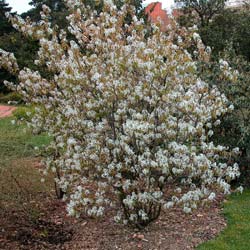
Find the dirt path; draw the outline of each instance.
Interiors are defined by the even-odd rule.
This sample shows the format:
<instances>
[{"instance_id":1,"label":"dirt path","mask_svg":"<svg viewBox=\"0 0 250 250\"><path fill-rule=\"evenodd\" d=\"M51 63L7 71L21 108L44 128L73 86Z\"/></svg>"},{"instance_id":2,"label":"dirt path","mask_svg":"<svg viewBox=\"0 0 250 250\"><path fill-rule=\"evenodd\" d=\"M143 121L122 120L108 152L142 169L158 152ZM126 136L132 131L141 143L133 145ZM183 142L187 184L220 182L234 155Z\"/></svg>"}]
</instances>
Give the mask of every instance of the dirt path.
<instances>
[{"instance_id":1,"label":"dirt path","mask_svg":"<svg viewBox=\"0 0 250 250\"><path fill-rule=\"evenodd\" d=\"M16 107L10 106L6 106L0 105L0 118L2 118L6 117L11 116L14 110L16 110Z\"/></svg>"}]
</instances>

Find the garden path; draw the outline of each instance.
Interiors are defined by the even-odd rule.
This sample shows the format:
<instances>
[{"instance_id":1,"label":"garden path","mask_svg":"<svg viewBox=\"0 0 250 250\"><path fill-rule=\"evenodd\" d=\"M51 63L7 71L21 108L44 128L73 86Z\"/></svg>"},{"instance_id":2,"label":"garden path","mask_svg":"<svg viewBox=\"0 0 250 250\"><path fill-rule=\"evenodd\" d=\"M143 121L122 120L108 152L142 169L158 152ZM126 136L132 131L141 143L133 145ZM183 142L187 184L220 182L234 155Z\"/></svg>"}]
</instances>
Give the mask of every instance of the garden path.
<instances>
[{"instance_id":1,"label":"garden path","mask_svg":"<svg viewBox=\"0 0 250 250\"><path fill-rule=\"evenodd\" d=\"M13 111L17 109L15 108L17 107L9 106L0 105L0 118L2 118L6 117L11 116Z\"/></svg>"}]
</instances>

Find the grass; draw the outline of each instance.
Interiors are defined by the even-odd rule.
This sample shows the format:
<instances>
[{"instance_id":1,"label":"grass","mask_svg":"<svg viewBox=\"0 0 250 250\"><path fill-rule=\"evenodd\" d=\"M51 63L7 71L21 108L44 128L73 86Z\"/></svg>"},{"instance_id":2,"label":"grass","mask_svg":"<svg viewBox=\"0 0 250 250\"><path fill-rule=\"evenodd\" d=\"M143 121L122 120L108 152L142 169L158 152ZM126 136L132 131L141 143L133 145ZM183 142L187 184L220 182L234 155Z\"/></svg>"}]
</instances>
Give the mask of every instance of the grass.
<instances>
[{"instance_id":1,"label":"grass","mask_svg":"<svg viewBox=\"0 0 250 250\"><path fill-rule=\"evenodd\" d=\"M0 166L3 161L7 160L27 157L31 157L35 156L36 152L35 147L41 147L48 144L50 140L48 136L44 135L38 135L34 136L27 128L24 124L17 124L13 125L11 122L14 118L6 118L4 119L0 119Z\"/></svg>"},{"instance_id":2,"label":"grass","mask_svg":"<svg viewBox=\"0 0 250 250\"><path fill-rule=\"evenodd\" d=\"M50 139L46 134L34 135L27 127L24 123L18 123L13 125L11 121L15 118L11 117L4 119L0 119L0 195L0 214L3 214L13 209L19 211L21 210L27 212L27 216L31 217L35 214L39 214L39 209L36 209L36 203L32 202L39 196L37 195L47 192L53 188L53 182L50 177L45 183L41 183L42 176L39 170L38 164L40 159L37 156L37 152L36 147L41 147L48 144Z\"/></svg>"},{"instance_id":3,"label":"grass","mask_svg":"<svg viewBox=\"0 0 250 250\"><path fill-rule=\"evenodd\" d=\"M227 228L214 240L212 240L201 245L196 250L249 250L250 248L250 190L245 190L242 195L236 194L231 195L228 201L224 203L224 207L223 212L227 220L228 224Z\"/></svg>"},{"instance_id":4,"label":"grass","mask_svg":"<svg viewBox=\"0 0 250 250\"><path fill-rule=\"evenodd\" d=\"M71 228L60 222L57 215L52 213L59 207L56 198L53 174L48 174L45 179L45 183L40 181L44 177L41 173L43 167L40 163L41 157L35 147L41 147L50 143L50 138L45 134L35 135L29 130L25 124L20 122L26 115L26 111L33 111L26 107L19 107L14 114L19 121L17 124L12 125L11 121L15 118L13 117L0 119L0 223L1 227L0 240L0 249L46 249L59 248L54 245L71 239ZM59 208L58 216L61 211Z\"/></svg>"}]
</instances>

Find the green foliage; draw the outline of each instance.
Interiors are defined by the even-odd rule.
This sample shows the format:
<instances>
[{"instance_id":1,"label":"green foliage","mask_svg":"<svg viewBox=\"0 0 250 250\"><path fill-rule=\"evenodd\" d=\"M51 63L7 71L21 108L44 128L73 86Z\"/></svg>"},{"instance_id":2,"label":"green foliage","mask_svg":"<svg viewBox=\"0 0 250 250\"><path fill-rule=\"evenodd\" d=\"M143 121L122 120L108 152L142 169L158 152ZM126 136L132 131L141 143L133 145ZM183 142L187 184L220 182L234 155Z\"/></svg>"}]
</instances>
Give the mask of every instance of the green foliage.
<instances>
[{"instance_id":1,"label":"green foliage","mask_svg":"<svg viewBox=\"0 0 250 250\"><path fill-rule=\"evenodd\" d=\"M234 50L227 48L229 50L219 55L222 57L228 62L233 71L237 69L238 75L236 80L230 80L221 76L220 64L216 61L211 61L200 65L200 77L211 84L216 84L220 91L226 95L229 100L234 106L234 111L223 117L221 125L215 131L213 139L216 143L232 147L239 147L241 152L237 160L240 165L241 171L240 183L245 185L250 186L250 63L241 56L237 56Z\"/></svg>"},{"instance_id":2,"label":"green foliage","mask_svg":"<svg viewBox=\"0 0 250 250\"><path fill-rule=\"evenodd\" d=\"M5 12L10 12L11 10L11 9L8 5L5 0L0 0L0 36L4 36L3 35L8 33L14 30L8 21L5 16Z\"/></svg>"},{"instance_id":3,"label":"green foliage","mask_svg":"<svg viewBox=\"0 0 250 250\"><path fill-rule=\"evenodd\" d=\"M35 70L37 69L33 62L36 57L37 49L38 51L38 46L37 42L34 41L27 37L21 36L23 35L18 32L12 32L4 36L0 37L0 47L5 50L14 53L20 67L21 68L26 67L30 67Z\"/></svg>"},{"instance_id":4,"label":"green foliage","mask_svg":"<svg viewBox=\"0 0 250 250\"><path fill-rule=\"evenodd\" d=\"M249 250L250 242L249 231L250 233L250 208L249 210L250 204L250 192L249 190L240 195L235 195L237 194L232 195L228 201L224 203L224 208L223 212L226 217L228 222L228 226L217 238L199 246L196 250Z\"/></svg>"},{"instance_id":5,"label":"green foliage","mask_svg":"<svg viewBox=\"0 0 250 250\"><path fill-rule=\"evenodd\" d=\"M250 61L250 13L248 8L242 8L240 9L225 9L221 14L216 16L207 26L200 29L200 34L204 43L212 48L213 56L217 57L220 52L224 50L228 47L232 47L236 54L243 56L246 60Z\"/></svg>"},{"instance_id":6,"label":"green foliage","mask_svg":"<svg viewBox=\"0 0 250 250\"><path fill-rule=\"evenodd\" d=\"M68 13L67 9L63 0L33 0L29 3L35 8L33 8L25 13L22 14L22 17L25 18L29 16L33 21L38 21L41 19L40 14L41 8L42 10L42 5L45 4L51 9L51 21L53 25L58 25L58 27L64 29L67 25L66 18L65 18L68 14Z\"/></svg>"},{"instance_id":7,"label":"green foliage","mask_svg":"<svg viewBox=\"0 0 250 250\"><path fill-rule=\"evenodd\" d=\"M26 67L32 68L36 71L37 67L35 67L33 62L35 58L38 47L38 44L30 39L23 36L18 32L13 29L11 24L10 24L5 16L5 12L12 10L5 2L6 1L1 1L0 4L0 47L3 49L14 53L21 68ZM16 83L18 82L15 76L13 76L6 71L2 69L0 71L0 93L8 93L9 91L5 86L3 82L5 80Z\"/></svg>"},{"instance_id":8,"label":"green foliage","mask_svg":"<svg viewBox=\"0 0 250 250\"><path fill-rule=\"evenodd\" d=\"M9 102L15 104L16 106L17 102L19 104L23 102L22 99L22 98L19 94L15 92L10 92L12 93L9 93L5 95L4 94L0 95L0 103L3 104L8 104Z\"/></svg>"},{"instance_id":9,"label":"green foliage","mask_svg":"<svg viewBox=\"0 0 250 250\"><path fill-rule=\"evenodd\" d=\"M240 183L250 186L250 99L250 17L249 6L245 5L240 8L228 8L223 10L204 25L198 26L201 37L204 44L212 49L212 53L211 60L200 65L200 77L206 81L216 85L227 97L234 106L236 110L223 118L220 128L215 131L214 139L217 143L233 147L240 147L241 154L236 161L240 163L241 171ZM219 58L224 58L232 69L239 72L237 81L231 81L222 77L221 74L220 64L218 62ZM187 19L188 16L184 15L180 20L181 24L188 26L194 24L193 20ZM191 1L185 1L185 6L191 6ZM203 4L203 1L198 2Z\"/></svg>"},{"instance_id":10,"label":"green foliage","mask_svg":"<svg viewBox=\"0 0 250 250\"><path fill-rule=\"evenodd\" d=\"M57 25L62 29L65 29L68 23L67 22L65 17L69 14L66 6L64 0L32 0L30 3L34 8L23 14L22 17L24 18L28 16L33 20L35 21L39 21L40 19L40 12L43 4L46 4L51 10L51 20L52 24ZM97 12L101 12L103 7L103 0L85 0L83 1L85 5L90 7L91 10L96 10ZM142 5L143 0L129 0L130 3L136 8L136 12L139 18L145 18L145 17ZM124 0L113 0L114 4L119 8L121 8L126 1Z\"/></svg>"},{"instance_id":11,"label":"green foliage","mask_svg":"<svg viewBox=\"0 0 250 250\"><path fill-rule=\"evenodd\" d=\"M14 30L9 22L5 16L5 12L10 12L11 10L11 9L8 5L5 0L0 0L0 47L4 48L2 41L8 34L14 31ZM12 81L14 80L14 76L13 78L7 71L0 69L0 93L4 93L8 92L7 88L5 87L3 83L3 79L5 80Z\"/></svg>"},{"instance_id":12,"label":"green foliage","mask_svg":"<svg viewBox=\"0 0 250 250\"><path fill-rule=\"evenodd\" d=\"M208 25L210 20L216 15L220 13L224 8L227 1L228 0L204 0L200 1L194 0L175 0L175 1L183 10L185 14L188 14L188 16L192 16L193 12L195 12L199 26L203 27Z\"/></svg>"},{"instance_id":13,"label":"green foliage","mask_svg":"<svg viewBox=\"0 0 250 250\"><path fill-rule=\"evenodd\" d=\"M240 182L246 186L250 186L250 63L234 53L232 53L226 57L232 68L238 70L239 74L237 81L234 83L222 82L218 84L220 90L224 92L225 94L233 104L235 108L234 112L225 117L222 123L221 129L222 133L217 134L217 139L223 143L230 146L233 145L239 147L241 151L241 154L237 160L240 164L241 169L241 173Z\"/></svg>"},{"instance_id":14,"label":"green foliage","mask_svg":"<svg viewBox=\"0 0 250 250\"><path fill-rule=\"evenodd\" d=\"M27 107L23 106L25 107L20 107L13 112L13 114L16 120L19 121L31 121L31 120L33 116L35 111L34 108Z\"/></svg>"},{"instance_id":15,"label":"green foliage","mask_svg":"<svg viewBox=\"0 0 250 250\"><path fill-rule=\"evenodd\" d=\"M33 69L34 70L38 70L37 66L33 62L36 57L38 46L37 42L34 41L26 37L22 36L19 32L14 31L7 34L3 35L5 36L0 36L0 47L5 50L14 53L17 59L18 65L19 63L20 68L29 67ZM4 93L8 92L7 88L4 85L3 81L6 80L12 82L17 83L18 81L15 76L12 75L6 71L2 69L0 71L0 92L4 92Z\"/></svg>"}]
</instances>

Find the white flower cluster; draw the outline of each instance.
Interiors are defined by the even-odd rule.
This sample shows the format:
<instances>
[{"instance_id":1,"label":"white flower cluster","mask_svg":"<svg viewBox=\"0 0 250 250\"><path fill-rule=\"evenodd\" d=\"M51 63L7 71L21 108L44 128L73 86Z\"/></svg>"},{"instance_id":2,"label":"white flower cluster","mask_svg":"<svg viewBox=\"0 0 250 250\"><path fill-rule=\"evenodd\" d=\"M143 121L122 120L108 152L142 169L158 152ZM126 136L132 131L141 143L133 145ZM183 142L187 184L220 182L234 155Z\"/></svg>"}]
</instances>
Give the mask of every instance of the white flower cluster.
<instances>
[{"instance_id":1,"label":"white flower cluster","mask_svg":"<svg viewBox=\"0 0 250 250\"><path fill-rule=\"evenodd\" d=\"M120 202L124 220L138 226L144 226L159 216L162 207L167 209L177 205L182 205L185 212L191 212L201 200L214 200L216 190L221 189L227 193L231 190L228 182L239 175L237 164L229 167L227 163L231 153L226 148L215 145L209 141L213 133L213 126L220 124L219 117L228 111L227 98L219 92L217 88L211 88L197 77L196 62L186 49L184 41L195 40L198 44L198 53L204 51L198 35L186 30L179 31L174 29L165 35L156 27L149 36L143 21L133 17L130 24L126 24L127 13L135 15L134 8L126 4L119 10L109 1L104 1L104 11L99 14L89 11L78 0L69 0L69 6L71 13L68 19L70 23L69 30L75 38L72 42L67 40L66 32L53 30L48 20L49 10L43 7L42 23L36 24L13 17L12 20L19 29L40 40L39 60L35 63L46 65L53 77L45 80L36 72L26 69L19 72L20 84L18 90L28 102L36 106L36 113L31 122L34 129L47 131L54 139L48 150L55 153L46 160L49 169L62 175L56 181L65 192L68 202L68 213L78 216L83 212L91 216L101 216L107 204L112 204L116 196ZM174 186L172 193L165 195L165 189L170 185Z\"/></svg>"},{"instance_id":2,"label":"white flower cluster","mask_svg":"<svg viewBox=\"0 0 250 250\"><path fill-rule=\"evenodd\" d=\"M19 68L15 57L13 53L10 53L5 51L1 49L0 50L0 64L3 68L11 73L15 74L15 73L19 71Z\"/></svg>"}]
</instances>

